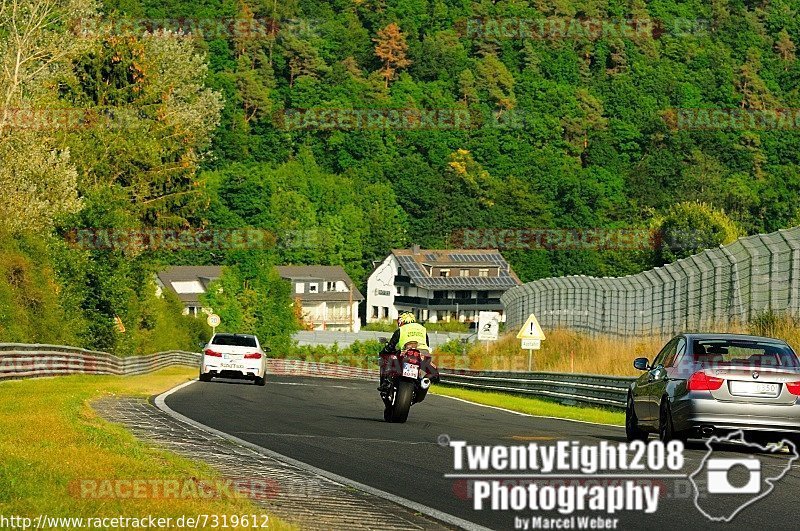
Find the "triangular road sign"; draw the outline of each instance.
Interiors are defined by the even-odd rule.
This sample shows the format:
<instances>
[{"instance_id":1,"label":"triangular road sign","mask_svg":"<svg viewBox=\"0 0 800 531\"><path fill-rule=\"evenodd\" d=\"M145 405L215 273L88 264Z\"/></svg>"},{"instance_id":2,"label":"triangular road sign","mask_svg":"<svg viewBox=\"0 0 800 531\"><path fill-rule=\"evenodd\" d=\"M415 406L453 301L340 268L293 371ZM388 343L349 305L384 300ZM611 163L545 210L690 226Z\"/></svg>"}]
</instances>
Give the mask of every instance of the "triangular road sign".
<instances>
[{"instance_id":1,"label":"triangular road sign","mask_svg":"<svg viewBox=\"0 0 800 531\"><path fill-rule=\"evenodd\" d=\"M532 339L543 340L545 339L545 335L534 314L531 314L516 336L519 339Z\"/></svg>"}]
</instances>

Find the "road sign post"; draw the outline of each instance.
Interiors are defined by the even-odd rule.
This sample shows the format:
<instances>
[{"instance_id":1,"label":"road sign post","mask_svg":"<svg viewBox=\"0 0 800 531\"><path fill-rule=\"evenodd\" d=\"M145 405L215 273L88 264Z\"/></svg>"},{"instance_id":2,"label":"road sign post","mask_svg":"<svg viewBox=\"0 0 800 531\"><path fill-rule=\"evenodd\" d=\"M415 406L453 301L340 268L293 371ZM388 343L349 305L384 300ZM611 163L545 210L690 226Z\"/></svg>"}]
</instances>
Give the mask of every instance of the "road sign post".
<instances>
[{"instance_id":1,"label":"road sign post","mask_svg":"<svg viewBox=\"0 0 800 531\"><path fill-rule=\"evenodd\" d=\"M477 334L477 340L482 341L485 346L485 351L487 358L489 353L489 343L498 339L499 333L500 314L498 312L488 311L480 311L479 316Z\"/></svg>"},{"instance_id":2,"label":"road sign post","mask_svg":"<svg viewBox=\"0 0 800 531\"><path fill-rule=\"evenodd\" d=\"M541 348L541 341L546 338L534 314L531 314L516 336L521 340L521 349L528 349L528 372L532 372L533 368L533 350L537 350Z\"/></svg>"},{"instance_id":3,"label":"road sign post","mask_svg":"<svg viewBox=\"0 0 800 531\"><path fill-rule=\"evenodd\" d=\"M498 340L500 315L498 312L486 311L481 311L479 314L478 330L477 339L481 341L493 341Z\"/></svg>"},{"instance_id":4,"label":"road sign post","mask_svg":"<svg viewBox=\"0 0 800 531\"><path fill-rule=\"evenodd\" d=\"M207 323L212 329L212 337L215 332L216 328L221 322L220 318L217 314L213 314L213 313L208 315L207 319Z\"/></svg>"}]
</instances>

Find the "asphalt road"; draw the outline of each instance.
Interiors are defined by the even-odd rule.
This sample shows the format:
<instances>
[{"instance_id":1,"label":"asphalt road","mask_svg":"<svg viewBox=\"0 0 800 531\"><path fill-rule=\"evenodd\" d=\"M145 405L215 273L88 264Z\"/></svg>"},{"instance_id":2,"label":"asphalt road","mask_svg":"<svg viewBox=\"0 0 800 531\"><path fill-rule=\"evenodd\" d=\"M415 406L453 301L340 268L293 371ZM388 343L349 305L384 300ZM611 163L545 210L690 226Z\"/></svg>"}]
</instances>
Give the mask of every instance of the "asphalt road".
<instances>
[{"instance_id":1,"label":"asphalt road","mask_svg":"<svg viewBox=\"0 0 800 531\"><path fill-rule=\"evenodd\" d=\"M559 439L597 445L601 441L624 442L623 428L520 415L430 394L423 403L413 406L407 424L391 424L383 422L381 402L373 382L272 376L265 387L223 381L197 382L167 397L166 404L174 410L204 424L295 459L493 529L514 529L515 518L526 519L532 516L562 518L558 512L474 510L467 480L444 477L454 471L454 450L436 442L442 435L474 445L554 444ZM651 478L643 481L661 485L661 497L655 514L621 511L609 517L619 519L618 529L678 529L702 527L708 529L796 529L800 508L796 495L800 490L800 461L796 462L768 495L740 511L730 523L711 522L696 508L691 482L680 478ZM708 452L703 442L690 442L685 453L686 463L682 472L687 476L697 469ZM761 452L755 455L763 463L762 478L777 474L788 463L788 454L773 455ZM715 458L746 458L751 452L732 445L714 454ZM730 483L739 487L745 482L733 473ZM591 516L608 516L602 511L579 513ZM702 502L705 508L716 503L713 496Z\"/></svg>"}]
</instances>

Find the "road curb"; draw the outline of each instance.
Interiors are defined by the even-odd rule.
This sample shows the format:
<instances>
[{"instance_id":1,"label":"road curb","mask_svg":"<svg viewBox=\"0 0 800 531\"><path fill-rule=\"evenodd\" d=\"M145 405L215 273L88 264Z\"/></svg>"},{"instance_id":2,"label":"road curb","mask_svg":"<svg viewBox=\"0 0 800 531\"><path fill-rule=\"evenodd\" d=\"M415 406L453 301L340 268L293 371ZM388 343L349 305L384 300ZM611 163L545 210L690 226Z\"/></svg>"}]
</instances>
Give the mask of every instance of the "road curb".
<instances>
[{"instance_id":1,"label":"road curb","mask_svg":"<svg viewBox=\"0 0 800 531\"><path fill-rule=\"evenodd\" d=\"M168 396L198 381L193 380L179 385L155 397L153 402L156 407L176 420L215 435L269 457L273 459L279 460L303 470L323 477L340 484L345 485L402 506L450 525L469 531L490 531L490 529L424 505L319 468L249 442L191 419L171 409L165 402Z\"/></svg>"}]
</instances>

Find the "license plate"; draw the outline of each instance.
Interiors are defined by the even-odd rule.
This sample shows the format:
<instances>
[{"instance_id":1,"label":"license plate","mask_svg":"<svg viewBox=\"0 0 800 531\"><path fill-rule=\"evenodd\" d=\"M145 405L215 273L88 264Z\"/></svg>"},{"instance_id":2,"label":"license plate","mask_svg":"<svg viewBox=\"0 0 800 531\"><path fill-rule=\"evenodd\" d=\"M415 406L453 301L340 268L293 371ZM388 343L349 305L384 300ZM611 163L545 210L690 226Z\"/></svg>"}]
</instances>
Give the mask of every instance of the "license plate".
<instances>
[{"instance_id":1,"label":"license plate","mask_svg":"<svg viewBox=\"0 0 800 531\"><path fill-rule=\"evenodd\" d=\"M779 384L773 383L750 382L744 381L730 381L730 391L732 395L751 396L778 397L779 392Z\"/></svg>"},{"instance_id":2,"label":"license plate","mask_svg":"<svg viewBox=\"0 0 800 531\"><path fill-rule=\"evenodd\" d=\"M224 369L231 369L240 370L245 368L244 366L240 364L230 363L223 363L219 366Z\"/></svg>"},{"instance_id":3,"label":"license plate","mask_svg":"<svg viewBox=\"0 0 800 531\"><path fill-rule=\"evenodd\" d=\"M404 363L403 368L403 374L402 372L403 377L418 378L419 372L419 368L415 365L408 363Z\"/></svg>"}]
</instances>

